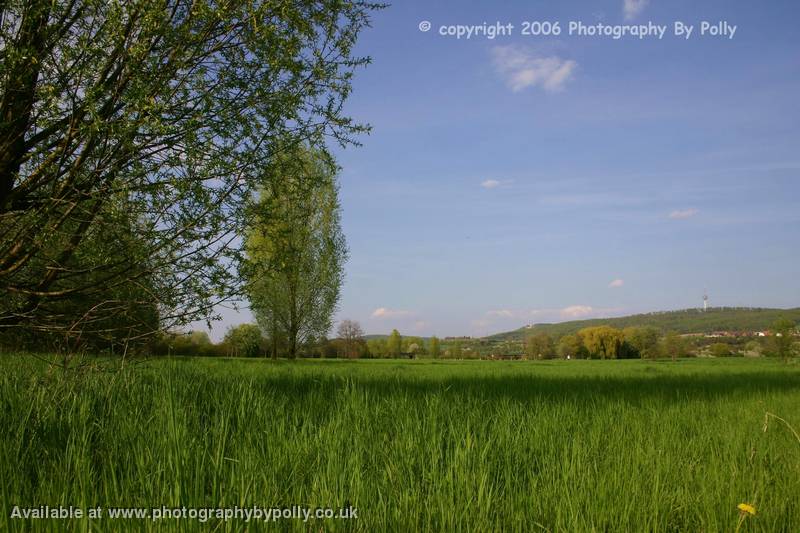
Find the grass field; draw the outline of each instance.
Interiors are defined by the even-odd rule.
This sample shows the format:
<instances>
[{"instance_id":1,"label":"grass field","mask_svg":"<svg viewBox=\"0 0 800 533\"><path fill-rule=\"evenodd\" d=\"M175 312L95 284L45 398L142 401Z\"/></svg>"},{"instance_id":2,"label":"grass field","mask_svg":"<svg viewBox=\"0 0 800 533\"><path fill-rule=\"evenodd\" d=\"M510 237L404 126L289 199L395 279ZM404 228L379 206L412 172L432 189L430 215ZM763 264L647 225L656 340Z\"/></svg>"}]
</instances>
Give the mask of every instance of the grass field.
<instances>
[{"instance_id":1,"label":"grass field","mask_svg":"<svg viewBox=\"0 0 800 533\"><path fill-rule=\"evenodd\" d=\"M10 519L13 506L144 507L356 507L357 519L282 520L270 525L279 530L436 531L736 531L800 531L800 441L784 423L771 418L765 431L765 412L775 413L800 430L800 366L765 359L681 360L676 363L639 361L470 362L324 361L275 362L258 360L182 359L152 361L118 372L61 372L25 356L0 357L0 473L4 514L0 529L234 531L261 529L242 520L148 519L55 520ZM736 506L743 501L756 505L757 516L741 521Z\"/></svg>"}]
</instances>

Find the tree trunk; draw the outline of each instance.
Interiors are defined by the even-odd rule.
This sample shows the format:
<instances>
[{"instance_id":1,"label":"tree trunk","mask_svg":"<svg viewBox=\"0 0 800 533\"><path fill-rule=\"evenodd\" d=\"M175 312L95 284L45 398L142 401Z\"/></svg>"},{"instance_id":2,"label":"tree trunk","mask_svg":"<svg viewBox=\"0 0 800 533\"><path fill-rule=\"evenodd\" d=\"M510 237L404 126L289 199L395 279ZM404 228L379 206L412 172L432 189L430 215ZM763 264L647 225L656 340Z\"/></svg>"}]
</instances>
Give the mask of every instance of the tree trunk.
<instances>
[{"instance_id":1,"label":"tree trunk","mask_svg":"<svg viewBox=\"0 0 800 533\"><path fill-rule=\"evenodd\" d=\"M273 314L272 323L271 333L272 341L272 353L271 355L273 360L277 360L278 356L277 352L278 352L277 328L276 320Z\"/></svg>"}]
</instances>

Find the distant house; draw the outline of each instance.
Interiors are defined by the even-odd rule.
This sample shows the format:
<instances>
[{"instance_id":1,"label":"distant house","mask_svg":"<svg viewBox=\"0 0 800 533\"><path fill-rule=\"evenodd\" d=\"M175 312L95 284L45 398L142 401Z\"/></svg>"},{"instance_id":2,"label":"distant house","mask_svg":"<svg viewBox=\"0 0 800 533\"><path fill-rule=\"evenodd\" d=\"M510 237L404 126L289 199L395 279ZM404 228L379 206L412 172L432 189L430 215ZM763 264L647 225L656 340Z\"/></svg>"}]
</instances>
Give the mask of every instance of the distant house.
<instances>
[{"instance_id":1,"label":"distant house","mask_svg":"<svg viewBox=\"0 0 800 533\"><path fill-rule=\"evenodd\" d=\"M706 338L742 338L758 336L768 336L769 332L762 332L740 331L715 331L705 335Z\"/></svg>"}]
</instances>

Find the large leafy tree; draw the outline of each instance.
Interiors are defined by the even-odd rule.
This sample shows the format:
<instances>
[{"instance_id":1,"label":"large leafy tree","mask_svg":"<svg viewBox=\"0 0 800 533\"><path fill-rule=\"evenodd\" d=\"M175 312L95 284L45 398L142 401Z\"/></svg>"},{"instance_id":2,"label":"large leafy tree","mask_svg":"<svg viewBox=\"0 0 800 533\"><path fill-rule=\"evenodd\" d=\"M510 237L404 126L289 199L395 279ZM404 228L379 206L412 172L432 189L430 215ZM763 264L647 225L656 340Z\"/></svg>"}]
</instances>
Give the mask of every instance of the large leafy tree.
<instances>
[{"instance_id":1,"label":"large leafy tree","mask_svg":"<svg viewBox=\"0 0 800 533\"><path fill-rule=\"evenodd\" d=\"M262 185L249 212L250 225L247 232L247 260L243 272L248 281L249 300L259 324L272 340L282 336L287 340L289 357L295 357L300 346L326 335L331 327L333 314L338 303L343 276L343 265L347 257L346 242L340 226L340 210L334 163L323 153L300 144L284 146L264 169L261 177Z\"/></svg>"},{"instance_id":2,"label":"large leafy tree","mask_svg":"<svg viewBox=\"0 0 800 533\"><path fill-rule=\"evenodd\" d=\"M562 336L558 343L557 350L560 357L565 359L568 358L582 358L588 355L587 350L579 334L569 334Z\"/></svg>"},{"instance_id":3,"label":"large leafy tree","mask_svg":"<svg viewBox=\"0 0 800 533\"><path fill-rule=\"evenodd\" d=\"M146 293L162 327L212 317L215 303L236 295L239 288L234 266L240 256L236 235L242 232L242 206L257 182L257 172L274 155L274 140L291 138L321 147L328 137L346 144L364 129L341 113L354 69L368 61L353 55L353 47L374 5L356 0L132 0L124 3L101 0L0 0L0 315L0 328L83 332L83 324L104 322L129 328L129 321L107 320L114 305L89 306L85 313L69 314L70 303L108 291ZM112 240L96 236L132 231L137 245L127 254Z\"/></svg>"},{"instance_id":4,"label":"large leafy tree","mask_svg":"<svg viewBox=\"0 0 800 533\"><path fill-rule=\"evenodd\" d=\"M592 356L606 359L617 358L619 350L625 339L623 332L615 328L608 326L596 326L582 329L579 333L585 347Z\"/></svg>"},{"instance_id":5,"label":"large leafy tree","mask_svg":"<svg viewBox=\"0 0 800 533\"><path fill-rule=\"evenodd\" d=\"M525 341L525 352L528 357L536 359L550 359L555 355L556 349L553 340L547 333L542 332L537 334L528 336Z\"/></svg>"},{"instance_id":6,"label":"large leafy tree","mask_svg":"<svg viewBox=\"0 0 800 533\"><path fill-rule=\"evenodd\" d=\"M230 327L227 331L224 338L223 343L229 355L236 357L254 357L258 355L262 344L262 337L260 328L253 324L241 324L235 327Z\"/></svg>"},{"instance_id":7,"label":"large leafy tree","mask_svg":"<svg viewBox=\"0 0 800 533\"><path fill-rule=\"evenodd\" d=\"M654 358L658 356L659 350L659 341L660 333L657 328L650 326L643 326L635 327L631 326L624 329L625 342L629 344L637 352L639 357L646 358Z\"/></svg>"}]
</instances>

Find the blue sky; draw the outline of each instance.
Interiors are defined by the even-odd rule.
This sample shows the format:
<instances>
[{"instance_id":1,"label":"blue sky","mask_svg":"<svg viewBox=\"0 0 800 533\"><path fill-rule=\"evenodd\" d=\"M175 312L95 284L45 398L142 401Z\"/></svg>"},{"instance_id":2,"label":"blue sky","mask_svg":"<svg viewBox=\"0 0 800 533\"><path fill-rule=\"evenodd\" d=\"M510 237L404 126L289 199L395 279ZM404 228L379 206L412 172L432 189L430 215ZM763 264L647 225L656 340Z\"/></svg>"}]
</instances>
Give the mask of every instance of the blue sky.
<instances>
[{"instance_id":1,"label":"blue sky","mask_svg":"<svg viewBox=\"0 0 800 533\"><path fill-rule=\"evenodd\" d=\"M338 317L358 320L369 334L398 329L405 335L484 335L533 323L700 306L705 286L712 305L800 306L800 102L800 5L793 2L618 0L583 2L486 2L400 2L375 15L373 26L361 36L359 52L373 57L373 64L358 73L347 113L374 126L361 147L339 151L343 226L351 251ZM663 39L569 36L568 22L615 25L656 23L669 26ZM460 38L439 35L441 25L471 24L513 23L513 36ZM522 21L558 21L563 31L558 37L522 36ZM698 35L702 20L738 26L733 37ZM225 321L213 327L217 339L228 324L250 320L248 315L226 313ZM697 26L690 39L672 35L675 20ZM419 31L420 21L431 21L431 31Z\"/></svg>"}]
</instances>

